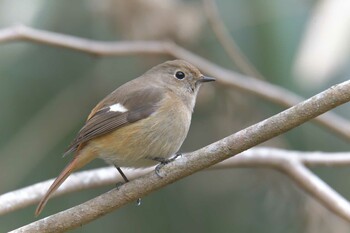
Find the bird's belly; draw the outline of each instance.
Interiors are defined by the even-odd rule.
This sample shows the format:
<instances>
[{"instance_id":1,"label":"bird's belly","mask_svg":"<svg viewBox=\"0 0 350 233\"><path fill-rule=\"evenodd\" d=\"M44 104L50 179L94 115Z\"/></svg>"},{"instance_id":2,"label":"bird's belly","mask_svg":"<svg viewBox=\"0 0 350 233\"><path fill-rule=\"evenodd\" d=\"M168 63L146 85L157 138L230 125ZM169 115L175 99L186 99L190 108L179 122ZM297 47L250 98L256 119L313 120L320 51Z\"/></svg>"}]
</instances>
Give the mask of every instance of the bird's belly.
<instances>
[{"instance_id":1,"label":"bird's belly","mask_svg":"<svg viewBox=\"0 0 350 233\"><path fill-rule=\"evenodd\" d=\"M151 159L157 157L168 158L175 154L180 148L186 136L189 129L191 115L185 112L181 114L172 110L166 113L160 111L147 118L121 128L109 134L102 137L91 140L89 143L101 158L112 164L123 167L143 167L155 165L157 162ZM162 118L159 118L158 114L162 114ZM182 121L182 125L178 123ZM189 122L184 124L183 122Z\"/></svg>"}]
</instances>

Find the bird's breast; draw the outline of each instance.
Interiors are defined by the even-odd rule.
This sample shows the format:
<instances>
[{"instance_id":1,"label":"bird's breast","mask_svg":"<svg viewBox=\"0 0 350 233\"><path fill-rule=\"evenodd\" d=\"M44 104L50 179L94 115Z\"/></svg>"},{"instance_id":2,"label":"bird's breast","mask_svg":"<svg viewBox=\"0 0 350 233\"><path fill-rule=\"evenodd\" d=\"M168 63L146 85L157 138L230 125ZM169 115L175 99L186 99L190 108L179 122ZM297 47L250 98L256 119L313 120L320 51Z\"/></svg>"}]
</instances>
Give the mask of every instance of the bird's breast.
<instances>
[{"instance_id":1,"label":"bird's breast","mask_svg":"<svg viewBox=\"0 0 350 233\"><path fill-rule=\"evenodd\" d=\"M100 156L108 162L119 166L138 167L149 166L156 163L150 159L156 157L168 158L176 153L180 148L187 135L190 125L192 112L180 101L170 95L164 98L155 112L148 117L118 129L113 132L99 138L94 139L89 143L97 152Z\"/></svg>"}]
</instances>

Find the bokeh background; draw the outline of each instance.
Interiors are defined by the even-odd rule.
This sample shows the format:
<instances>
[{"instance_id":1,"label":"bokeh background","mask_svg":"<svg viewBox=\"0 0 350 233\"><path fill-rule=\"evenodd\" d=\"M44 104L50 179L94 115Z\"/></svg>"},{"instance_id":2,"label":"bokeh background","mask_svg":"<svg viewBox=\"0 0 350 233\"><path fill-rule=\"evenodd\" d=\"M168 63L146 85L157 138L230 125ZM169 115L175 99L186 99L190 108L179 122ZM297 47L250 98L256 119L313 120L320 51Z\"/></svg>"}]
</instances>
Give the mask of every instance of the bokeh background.
<instances>
[{"instance_id":1,"label":"bokeh background","mask_svg":"<svg viewBox=\"0 0 350 233\"><path fill-rule=\"evenodd\" d=\"M136 77L154 65L173 58L164 56L136 56L96 57L70 50L26 42L0 43L0 194L42 181L56 176L69 160L61 155L82 125L89 112L100 99L125 82ZM72 232L249 232L350 232L350 225L329 212L301 190L286 176L276 171L262 168L244 168L220 171L201 172L184 179L143 198L143 206L137 207L133 203L82 227ZM263 74L267 81L284 87L306 97L313 95L333 84L349 79L350 73L349 45L350 37L349 3L339 0L216 0L221 17L232 37L253 65ZM239 72L218 41L209 24L201 1L143 0L90 0L84 1L0 0L0 29L19 24L50 31L103 41L134 40L172 40L184 47L222 66ZM195 111L190 132L181 151L192 151L222 138L274 114L284 109L254 96L217 84L205 86L201 91ZM307 123L263 145L303 151L349 151L349 143L312 124ZM350 168L313 168L314 172L344 196L350 199ZM94 197L115 187L111 186L72 194L50 200L43 214L48 215L70 207ZM0 217L0 232L5 232L36 220L33 216L35 205ZM349 104L334 111L349 119ZM96 160L84 169L106 166L103 161Z\"/></svg>"}]
</instances>

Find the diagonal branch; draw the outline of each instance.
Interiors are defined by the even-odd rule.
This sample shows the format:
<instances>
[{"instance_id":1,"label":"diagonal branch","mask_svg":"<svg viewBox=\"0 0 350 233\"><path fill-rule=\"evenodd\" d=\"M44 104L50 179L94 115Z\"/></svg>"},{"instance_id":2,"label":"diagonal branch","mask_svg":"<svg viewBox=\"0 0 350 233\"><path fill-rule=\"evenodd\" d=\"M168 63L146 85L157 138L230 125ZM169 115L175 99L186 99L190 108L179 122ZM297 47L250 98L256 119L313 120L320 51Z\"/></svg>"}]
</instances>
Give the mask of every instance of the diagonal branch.
<instances>
[{"instance_id":1,"label":"diagonal branch","mask_svg":"<svg viewBox=\"0 0 350 233\"><path fill-rule=\"evenodd\" d=\"M57 33L44 31L22 26L15 26L0 30L0 43L12 41L25 40L58 47L71 49L97 56L114 56L143 54L158 55L170 55L180 59L187 60L196 66L202 71L216 78L218 82L224 85L242 90L285 107L290 107L304 100L303 98L284 88L271 84L267 82L239 74L221 67L171 42L154 41L112 42L100 42ZM315 122L342 137L350 141L350 122L347 120L331 112L315 118Z\"/></svg>"},{"instance_id":2,"label":"diagonal branch","mask_svg":"<svg viewBox=\"0 0 350 233\"><path fill-rule=\"evenodd\" d=\"M316 197L316 199L328 209L342 218L350 222L350 205L348 201L329 186L322 180L301 164L295 161L292 163L285 163L284 169L280 170L285 173L290 177L298 184L304 187L305 191L309 193L311 196Z\"/></svg>"},{"instance_id":3,"label":"diagonal branch","mask_svg":"<svg viewBox=\"0 0 350 233\"><path fill-rule=\"evenodd\" d=\"M153 172L149 173L122 186L118 189L114 189L91 200L77 206L45 218L18 229L12 232L43 232L62 231L73 229L111 212L116 209L130 202L157 190L180 179L211 166L237 154L285 132L333 108L350 101L350 80L336 85L317 95L299 104L256 124L198 150L184 155L183 157L165 166L160 170L160 175L164 178L160 178ZM350 220L350 216L347 215L345 219Z\"/></svg>"}]
</instances>

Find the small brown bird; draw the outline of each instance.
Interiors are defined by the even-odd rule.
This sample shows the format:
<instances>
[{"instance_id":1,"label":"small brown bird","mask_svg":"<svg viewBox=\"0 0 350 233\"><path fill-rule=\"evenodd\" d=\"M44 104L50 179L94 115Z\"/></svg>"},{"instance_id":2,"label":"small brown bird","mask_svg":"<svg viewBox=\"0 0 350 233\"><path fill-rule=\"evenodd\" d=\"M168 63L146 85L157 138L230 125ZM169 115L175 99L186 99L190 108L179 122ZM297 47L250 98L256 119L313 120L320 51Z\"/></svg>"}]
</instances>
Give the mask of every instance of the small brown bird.
<instances>
[{"instance_id":1,"label":"small brown bird","mask_svg":"<svg viewBox=\"0 0 350 233\"><path fill-rule=\"evenodd\" d=\"M182 144L188 132L190 126L192 113L199 88L203 82L208 82L216 80L202 75L196 67L183 60L175 60L163 63L154 67L141 76L122 85L102 100L90 113L85 124L71 144L65 154L72 153L76 154L73 159L54 181L37 207L35 214L39 215L52 194L66 179L72 172L82 167L94 159L98 157L115 166L125 181L129 182L127 178L119 167L131 167L135 168L151 166L159 163L164 164L171 161L170 157L177 152Z\"/></svg>"}]
</instances>

